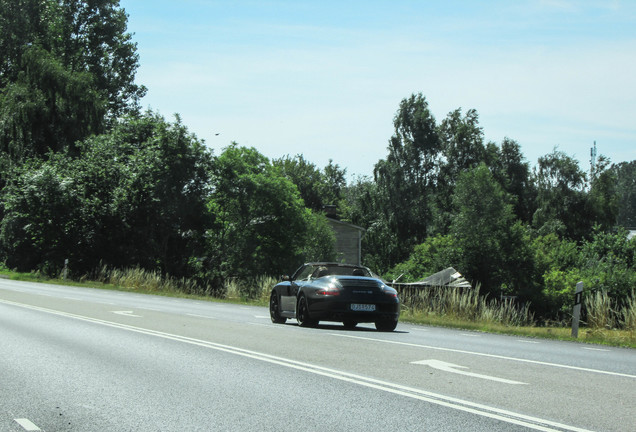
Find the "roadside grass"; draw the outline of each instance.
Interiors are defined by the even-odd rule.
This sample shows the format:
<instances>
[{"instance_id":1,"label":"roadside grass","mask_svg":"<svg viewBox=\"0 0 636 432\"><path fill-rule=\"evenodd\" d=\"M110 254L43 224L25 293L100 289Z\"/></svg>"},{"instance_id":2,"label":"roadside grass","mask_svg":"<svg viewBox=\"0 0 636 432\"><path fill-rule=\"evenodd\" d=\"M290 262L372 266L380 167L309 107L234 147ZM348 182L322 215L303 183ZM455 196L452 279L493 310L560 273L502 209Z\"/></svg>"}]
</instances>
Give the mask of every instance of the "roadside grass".
<instances>
[{"instance_id":1,"label":"roadside grass","mask_svg":"<svg viewBox=\"0 0 636 432\"><path fill-rule=\"evenodd\" d=\"M478 290L465 290L442 288L433 289L416 292L401 292L402 308L400 321L418 324L537 338L561 340L603 345L636 348L636 298L634 294L620 307L609 302L606 293L597 293L587 298L584 305L587 310L588 322L581 325L578 338L571 338L571 330L566 323L551 323L537 326L528 305L520 306L510 302L500 302L479 296ZM270 291L277 279L265 276L248 281L228 280L220 293L208 286L203 287L190 280L163 277L158 273L138 269L110 270L105 267L97 270L94 274L84 276L77 281L59 278L48 278L38 273L19 273L0 267L0 278L24 281L105 289L218 302L267 306Z\"/></svg>"},{"instance_id":2,"label":"roadside grass","mask_svg":"<svg viewBox=\"0 0 636 432\"><path fill-rule=\"evenodd\" d=\"M583 326L579 328L579 337L574 339L571 335L571 327L556 324L541 326L511 326L489 321L468 321L455 318L405 309L401 314L400 321L424 325L460 329L481 332L503 334L540 339L549 339L621 347L636 348L636 332L632 330L610 329L596 329Z\"/></svg>"}]
</instances>

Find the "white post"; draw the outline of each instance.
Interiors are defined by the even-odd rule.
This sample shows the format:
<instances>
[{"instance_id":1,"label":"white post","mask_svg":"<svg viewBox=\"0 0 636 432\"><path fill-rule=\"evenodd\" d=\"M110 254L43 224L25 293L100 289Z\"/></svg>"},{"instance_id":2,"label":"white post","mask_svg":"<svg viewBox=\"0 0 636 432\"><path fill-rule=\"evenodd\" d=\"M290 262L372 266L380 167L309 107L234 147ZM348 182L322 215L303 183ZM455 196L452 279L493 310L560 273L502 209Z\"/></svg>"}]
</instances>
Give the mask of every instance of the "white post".
<instances>
[{"instance_id":1,"label":"white post","mask_svg":"<svg viewBox=\"0 0 636 432\"><path fill-rule=\"evenodd\" d=\"M583 286L583 282L578 282L576 286L575 296L574 303L573 311L572 332L572 338L578 338L579 323L580 319L581 309L582 294Z\"/></svg>"},{"instance_id":2,"label":"white post","mask_svg":"<svg viewBox=\"0 0 636 432\"><path fill-rule=\"evenodd\" d=\"M64 263L63 276L63 280L66 280L67 276L68 264L68 259L65 259Z\"/></svg>"}]
</instances>

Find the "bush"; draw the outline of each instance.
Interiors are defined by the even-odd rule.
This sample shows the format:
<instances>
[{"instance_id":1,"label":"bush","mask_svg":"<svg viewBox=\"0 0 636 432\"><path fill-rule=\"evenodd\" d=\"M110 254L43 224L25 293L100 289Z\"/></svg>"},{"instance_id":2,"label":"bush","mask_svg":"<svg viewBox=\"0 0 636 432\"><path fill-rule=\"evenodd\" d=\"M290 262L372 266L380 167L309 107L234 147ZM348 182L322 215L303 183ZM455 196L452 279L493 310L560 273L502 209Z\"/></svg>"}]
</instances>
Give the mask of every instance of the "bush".
<instances>
[{"instance_id":1,"label":"bush","mask_svg":"<svg viewBox=\"0 0 636 432\"><path fill-rule=\"evenodd\" d=\"M438 272L454 265L456 259L457 249L451 236L443 236L439 235L434 237L429 237L424 243L417 245L408 260L397 265L384 276L388 280L394 280L400 278L400 282L414 282L422 279L434 273Z\"/></svg>"}]
</instances>

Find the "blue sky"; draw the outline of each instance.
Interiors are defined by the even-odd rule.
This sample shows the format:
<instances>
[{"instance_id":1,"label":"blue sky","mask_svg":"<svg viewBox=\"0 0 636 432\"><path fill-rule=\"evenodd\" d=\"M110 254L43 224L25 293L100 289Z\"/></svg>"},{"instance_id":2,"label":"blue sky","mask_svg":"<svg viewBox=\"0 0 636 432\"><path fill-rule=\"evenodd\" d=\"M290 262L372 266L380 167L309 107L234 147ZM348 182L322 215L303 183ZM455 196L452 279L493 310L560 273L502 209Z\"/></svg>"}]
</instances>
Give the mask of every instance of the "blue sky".
<instances>
[{"instance_id":1,"label":"blue sky","mask_svg":"<svg viewBox=\"0 0 636 432\"><path fill-rule=\"evenodd\" d=\"M593 1L543 0L494 1L355 0L287 1L122 0L141 59L136 80L150 89L141 104L170 118L179 112L185 125L218 154L233 141L255 148L270 158L300 154L322 168L330 159L347 170L348 176L372 175L374 163L387 156L387 143L393 132L393 118L401 100L421 91L438 123L455 108L478 110L485 140L500 144L505 136L517 141L530 165L535 166L538 158L557 149L577 158L584 170L589 169L589 152L595 140L599 152L615 162L636 160L636 1Z\"/></svg>"}]
</instances>

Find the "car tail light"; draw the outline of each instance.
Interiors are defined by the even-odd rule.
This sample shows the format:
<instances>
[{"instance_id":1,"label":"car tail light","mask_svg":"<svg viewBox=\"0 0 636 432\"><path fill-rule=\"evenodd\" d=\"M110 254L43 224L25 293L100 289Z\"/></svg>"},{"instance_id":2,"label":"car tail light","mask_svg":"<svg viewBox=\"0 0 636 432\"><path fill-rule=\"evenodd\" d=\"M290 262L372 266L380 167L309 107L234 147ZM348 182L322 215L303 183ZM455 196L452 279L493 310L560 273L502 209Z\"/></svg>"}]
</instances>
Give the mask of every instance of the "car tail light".
<instances>
[{"instance_id":1,"label":"car tail light","mask_svg":"<svg viewBox=\"0 0 636 432\"><path fill-rule=\"evenodd\" d=\"M322 288L316 291L317 296L318 295L329 296L335 296L340 295L340 291L337 287L329 286L328 287Z\"/></svg>"},{"instance_id":2,"label":"car tail light","mask_svg":"<svg viewBox=\"0 0 636 432\"><path fill-rule=\"evenodd\" d=\"M384 293L388 296L392 298L397 298L398 296L398 294L396 290L392 288L386 287L384 289Z\"/></svg>"},{"instance_id":3,"label":"car tail light","mask_svg":"<svg viewBox=\"0 0 636 432\"><path fill-rule=\"evenodd\" d=\"M316 294L321 295L340 295L340 284L333 282L323 288L318 289L318 291L316 291Z\"/></svg>"}]
</instances>

